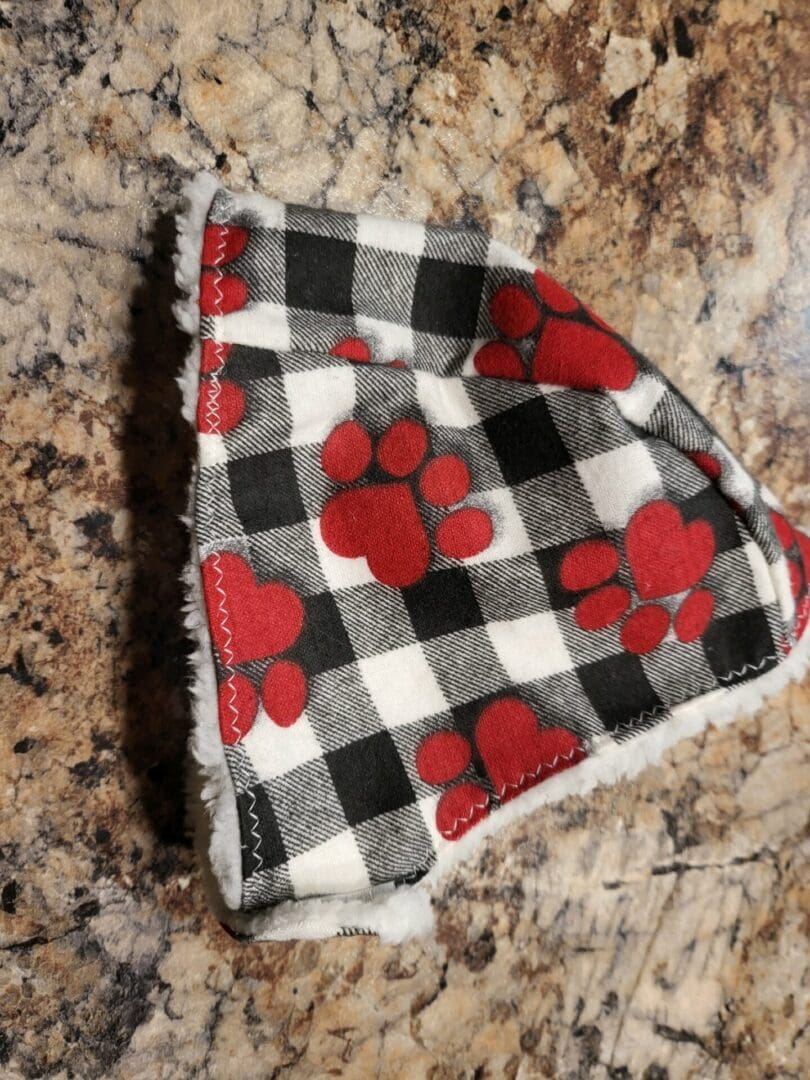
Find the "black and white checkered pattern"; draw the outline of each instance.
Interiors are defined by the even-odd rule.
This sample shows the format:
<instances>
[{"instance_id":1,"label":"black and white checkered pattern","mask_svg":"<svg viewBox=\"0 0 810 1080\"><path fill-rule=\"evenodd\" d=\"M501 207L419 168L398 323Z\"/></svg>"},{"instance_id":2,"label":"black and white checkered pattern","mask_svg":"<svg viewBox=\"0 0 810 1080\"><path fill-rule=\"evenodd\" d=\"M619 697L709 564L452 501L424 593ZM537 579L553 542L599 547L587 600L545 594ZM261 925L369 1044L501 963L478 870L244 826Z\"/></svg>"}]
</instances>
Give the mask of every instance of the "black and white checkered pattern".
<instances>
[{"instance_id":1,"label":"black and white checkered pattern","mask_svg":"<svg viewBox=\"0 0 810 1080\"><path fill-rule=\"evenodd\" d=\"M244 906L248 911L291 897L353 892L382 882L412 880L428 870L444 841L433 820L440 791L419 778L415 751L428 733L452 728L470 737L483 707L501 693L519 693L544 724L569 727L588 745L598 738L630 739L677 703L758 674L777 662L785 635L785 603L777 597L769 567L782 557L757 487L735 462L733 492L745 518L682 451L707 450L731 459L712 431L658 374L645 365L631 390L610 395L476 377L470 360L482 342L495 335L486 301L498 284L531 279L525 262L477 231L377 221L219 193L209 220L246 226L251 234L245 251L226 269L248 283L249 302L242 311L202 319L202 335L234 344L220 375L245 391L243 420L227 434L201 435L196 528L202 556L231 549L248 560L258 581L283 580L305 602L304 630L285 658L298 661L310 682L306 712L291 728L276 727L261 710L249 734L225 750L237 792L243 844ZM373 579L364 559L344 560L325 547L318 526L324 503L339 487L321 471L320 452L329 433L348 417L361 421L375 441L400 417L420 418L429 430L431 455L456 453L469 465L473 487L465 504L486 509L495 525L492 544L463 563L434 553L426 577L405 589L390 588ZM706 582L717 600L715 617L701 640L687 645L669 639L645 657L625 652L616 626L594 633L578 628L573 609L580 596L560 586L560 563L573 542L601 537L618 543L633 512L654 497L675 501L687 522L700 518L712 523L718 550ZM328 355L337 341L352 334L366 339L379 363L356 364ZM466 775L495 794L475 753ZM238 669L259 687L267 661ZM446 511L420 506L430 533ZM395 358L406 361L407 370L385 366Z\"/></svg>"}]
</instances>

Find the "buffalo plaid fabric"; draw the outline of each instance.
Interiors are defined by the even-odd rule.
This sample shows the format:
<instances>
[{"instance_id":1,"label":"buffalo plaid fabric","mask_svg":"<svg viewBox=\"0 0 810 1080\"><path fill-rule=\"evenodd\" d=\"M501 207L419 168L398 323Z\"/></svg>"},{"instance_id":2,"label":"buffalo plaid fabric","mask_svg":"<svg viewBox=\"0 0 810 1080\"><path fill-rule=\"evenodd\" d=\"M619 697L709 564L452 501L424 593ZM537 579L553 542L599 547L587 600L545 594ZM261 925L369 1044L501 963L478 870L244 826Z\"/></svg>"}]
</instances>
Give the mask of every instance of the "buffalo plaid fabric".
<instances>
[{"instance_id":1,"label":"buffalo plaid fabric","mask_svg":"<svg viewBox=\"0 0 810 1080\"><path fill-rule=\"evenodd\" d=\"M682 702L755 677L777 664L799 635L807 606L807 546L708 426L646 360L563 289L484 233L307 209L219 191L210 208L202 251L199 458L195 528L218 681L220 729L237 798L241 830L244 910L254 910L291 898L341 894L418 879L444 849L507 800L615 741L628 743Z\"/></svg>"}]
</instances>

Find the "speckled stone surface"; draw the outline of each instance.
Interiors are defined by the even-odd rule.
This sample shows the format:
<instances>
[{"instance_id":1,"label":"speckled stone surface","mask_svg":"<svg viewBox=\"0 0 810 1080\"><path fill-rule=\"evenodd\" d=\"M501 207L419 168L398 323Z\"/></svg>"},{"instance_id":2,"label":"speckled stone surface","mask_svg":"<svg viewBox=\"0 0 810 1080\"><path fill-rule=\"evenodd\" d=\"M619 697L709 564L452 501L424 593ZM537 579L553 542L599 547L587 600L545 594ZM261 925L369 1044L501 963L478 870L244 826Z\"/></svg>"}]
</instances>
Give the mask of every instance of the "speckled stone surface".
<instances>
[{"instance_id":1,"label":"speckled stone surface","mask_svg":"<svg viewBox=\"0 0 810 1080\"><path fill-rule=\"evenodd\" d=\"M183 756L189 721L178 579L187 543L179 523L192 448L173 381L187 344L171 321L173 217L182 180L204 166L230 185L308 203L447 221L474 220L541 262L650 354L805 525L810 518L810 309L808 123L810 12L804 0L550 0L528 3L328 2L46 0L0 5L0 292L3 593L0 650L0 1074L4 1077L420 1077L749 1078L806 1076L810 1067L810 791L810 684L785 691L756 717L683 744L634 782L540 811L484 848L437 896L437 939L393 948L369 939L241 946L207 912L196 861L183 832Z\"/></svg>"}]
</instances>

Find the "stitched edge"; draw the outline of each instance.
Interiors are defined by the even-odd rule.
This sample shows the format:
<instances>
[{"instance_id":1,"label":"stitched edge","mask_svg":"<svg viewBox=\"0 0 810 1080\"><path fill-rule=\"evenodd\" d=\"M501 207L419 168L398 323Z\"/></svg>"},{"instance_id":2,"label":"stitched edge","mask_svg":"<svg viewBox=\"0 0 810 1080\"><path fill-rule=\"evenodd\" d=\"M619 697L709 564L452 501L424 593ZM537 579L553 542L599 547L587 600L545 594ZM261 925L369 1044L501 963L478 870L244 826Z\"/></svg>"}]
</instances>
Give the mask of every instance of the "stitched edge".
<instances>
[{"instance_id":1,"label":"stitched edge","mask_svg":"<svg viewBox=\"0 0 810 1080\"><path fill-rule=\"evenodd\" d=\"M519 780L515 782L510 782L506 781L498 791L498 795L501 800L506 793L507 789L518 789L522 787L526 779L539 777L544 770L553 770L560 760L569 761L577 755L581 755L583 759L587 756L587 752L582 746L574 747L569 753L558 753L550 763L541 763L536 770L529 771L522 774Z\"/></svg>"},{"instance_id":2,"label":"stitched edge","mask_svg":"<svg viewBox=\"0 0 810 1080\"><path fill-rule=\"evenodd\" d=\"M477 811L482 810L489 806L490 800L488 795L482 803L473 803L473 806L468 815L462 815L454 819L452 827L449 831L449 835L443 832L440 833L445 839L454 840L459 825L469 823Z\"/></svg>"},{"instance_id":3,"label":"stitched edge","mask_svg":"<svg viewBox=\"0 0 810 1080\"><path fill-rule=\"evenodd\" d=\"M236 689L234 676L232 643L233 635L229 623L224 576L221 566L220 552L216 551L210 556L217 577L215 588L220 598L217 608L220 629L225 639L222 651L223 665L228 673L226 683L228 696L226 704L229 716L228 722L232 734L238 741L239 731L238 724L239 716L236 700ZM214 342L217 363L209 381L212 391L206 403L206 415L211 424L213 434L221 437L221 416L219 407L221 392L219 372L223 364L225 343L217 338ZM226 245L226 225L221 225L216 252L214 286L214 315L221 318L224 296L220 285L225 278L222 268ZM260 871L264 862L260 849L261 841L255 796L251 789L248 807L249 831L254 843L250 850L255 862L253 873ZM213 500L210 504L209 524L213 525L214 511Z\"/></svg>"}]
</instances>

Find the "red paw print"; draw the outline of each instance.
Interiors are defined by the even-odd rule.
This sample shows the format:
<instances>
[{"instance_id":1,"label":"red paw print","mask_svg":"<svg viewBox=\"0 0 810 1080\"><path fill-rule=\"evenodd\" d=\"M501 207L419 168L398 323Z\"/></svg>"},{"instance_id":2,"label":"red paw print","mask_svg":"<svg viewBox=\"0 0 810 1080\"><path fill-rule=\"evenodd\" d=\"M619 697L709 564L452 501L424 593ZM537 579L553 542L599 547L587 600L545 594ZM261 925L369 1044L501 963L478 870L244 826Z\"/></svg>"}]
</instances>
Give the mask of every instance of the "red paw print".
<instances>
[{"instance_id":1,"label":"red paw print","mask_svg":"<svg viewBox=\"0 0 810 1080\"><path fill-rule=\"evenodd\" d=\"M351 420L336 426L322 448L321 462L324 473L338 483L348 484L360 480L374 464L385 480L369 482L332 496L325 505L319 523L324 544L335 554L348 558L365 557L371 574L381 583L400 588L419 582L429 567L431 544L417 504L417 496L435 507L450 507L464 500L470 489L470 473L464 461L455 455L440 455L425 461L429 451L428 432L422 423L408 418L393 422L382 434L374 451L370 435L361 423ZM488 548L494 532L489 514L479 508L469 507L451 511L436 528L433 542L440 553L454 559L469 558Z\"/></svg>"},{"instance_id":2,"label":"red paw print","mask_svg":"<svg viewBox=\"0 0 810 1080\"><path fill-rule=\"evenodd\" d=\"M222 663L230 668L242 663L277 656L293 645L300 635L304 621L304 606L295 592L283 583L273 581L259 585L247 562L234 552L223 551L207 556L202 565L203 586L214 643ZM300 717L306 703L308 689L306 678L301 668L291 660L279 659L267 668L260 690L262 703L270 719L279 726L288 727ZM245 736L253 725L258 707L258 694L252 682L241 673L231 671L218 690L220 728L223 742L231 746Z\"/></svg>"},{"instance_id":3,"label":"red paw print","mask_svg":"<svg viewBox=\"0 0 810 1080\"><path fill-rule=\"evenodd\" d=\"M697 640L710 624L714 609L714 596L706 589L692 590L708 572L715 554L715 538L711 524L701 519L685 525L678 507L664 499L643 505L631 518L624 535L624 551L637 596L643 603L635 608L624 622L621 631L621 643L628 652L642 656L658 647L669 631L671 622L677 639L685 643ZM621 555L612 543L601 540L579 542L565 554L560 567L560 581L564 588L575 593L594 589L575 606L575 619L580 629L598 631L616 623L624 617L633 603L632 591L612 580L620 569ZM669 606L647 602L675 596L688 591L672 617Z\"/></svg>"},{"instance_id":4,"label":"red paw print","mask_svg":"<svg viewBox=\"0 0 810 1080\"><path fill-rule=\"evenodd\" d=\"M637 362L611 329L567 291L538 269L534 274L535 292L516 284L505 284L496 290L490 299L490 314L497 329L509 342L493 341L487 343L474 355L475 370L482 375L566 386L586 390L602 389L625 390L631 385L637 372Z\"/></svg>"},{"instance_id":5,"label":"red paw print","mask_svg":"<svg viewBox=\"0 0 810 1080\"><path fill-rule=\"evenodd\" d=\"M770 516L779 540L786 555L792 595L796 603L796 623L793 632L796 641L802 636L810 618L810 537L793 528L779 511L771 510Z\"/></svg>"},{"instance_id":6,"label":"red paw print","mask_svg":"<svg viewBox=\"0 0 810 1080\"><path fill-rule=\"evenodd\" d=\"M493 702L482 711L475 728L474 741L485 770L502 804L553 775L575 765L587 756L578 737L564 728L538 728L537 716L528 705L513 697L504 697ZM446 784L458 778L470 764L472 753L470 743L459 732L443 731L428 735L419 746L416 757L417 770L424 781L431 784ZM449 840L456 840L490 813L490 796L483 786L473 782L463 782L452 787L441 796L436 810L436 826L441 835Z\"/></svg>"}]
</instances>

